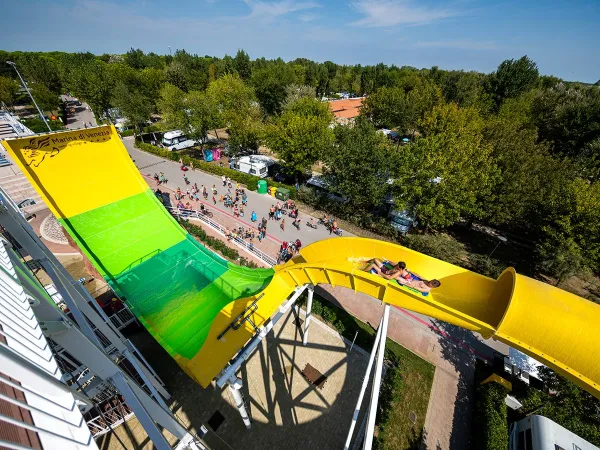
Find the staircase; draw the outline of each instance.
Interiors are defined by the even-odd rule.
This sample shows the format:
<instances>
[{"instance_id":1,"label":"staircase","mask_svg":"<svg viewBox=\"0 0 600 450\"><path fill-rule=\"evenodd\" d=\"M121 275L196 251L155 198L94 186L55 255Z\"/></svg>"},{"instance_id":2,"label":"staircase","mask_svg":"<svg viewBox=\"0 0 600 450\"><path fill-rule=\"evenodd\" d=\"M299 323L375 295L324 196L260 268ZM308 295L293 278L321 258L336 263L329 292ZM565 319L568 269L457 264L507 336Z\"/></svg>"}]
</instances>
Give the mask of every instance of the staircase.
<instances>
[{"instance_id":1,"label":"staircase","mask_svg":"<svg viewBox=\"0 0 600 450\"><path fill-rule=\"evenodd\" d=\"M42 199L32 186L23 173L19 172L16 173L12 170L5 170L9 168L7 167L0 171L0 184L16 205L17 204L22 211L32 214L48 208L47 207ZM1 158L0 160L0 168L1 166Z\"/></svg>"}]
</instances>

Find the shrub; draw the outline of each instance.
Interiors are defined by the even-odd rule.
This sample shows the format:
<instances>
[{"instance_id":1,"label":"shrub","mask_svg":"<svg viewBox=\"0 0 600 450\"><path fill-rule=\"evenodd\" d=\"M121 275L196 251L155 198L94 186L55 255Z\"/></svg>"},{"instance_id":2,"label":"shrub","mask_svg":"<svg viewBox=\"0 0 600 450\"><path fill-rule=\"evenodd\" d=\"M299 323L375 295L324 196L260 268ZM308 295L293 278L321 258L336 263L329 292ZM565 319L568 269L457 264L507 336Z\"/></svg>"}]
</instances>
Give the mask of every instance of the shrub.
<instances>
[{"instance_id":1,"label":"shrub","mask_svg":"<svg viewBox=\"0 0 600 450\"><path fill-rule=\"evenodd\" d=\"M126 137L131 136L134 134L135 130L133 129L127 129L122 131L121 130L120 134L122 137Z\"/></svg>"},{"instance_id":2,"label":"shrub","mask_svg":"<svg viewBox=\"0 0 600 450\"><path fill-rule=\"evenodd\" d=\"M313 300L312 309L312 313L316 314L317 315L322 316L323 311L323 307L319 301L315 300Z\"/></svg>"},{"instance_id":3,"label":"shrub","mask_svg":"<svg viewBox=\"0 0 600 450\"><path fill-rule=\"evenodd\" d=\"M334 311L328 307L324 305L323 310L321 316L328 322L332 324L334 324L335 321L337 317Z\"/></svg>"},{"instance_id":4,"label":"shrub","mask_svg":"<svg viewBox=\"0 0 600 450\"><path fill-rule=\"evenodd\" d=\"M337 330L340 335L344 333L345 329L345 327L342 321L338 319L338 320L335 321L334 326Z\"/></svg>"},{"instance_id":5,"label":"shrub","mask_svg":"<svg viewBox=\"0 0 600 450\"><path fill-rule=\"evenodd\" d=\"M475 412L473 420L475 448L486 450L507 450L509 443L509 434L507 420L507 407L505 403L506 391L504 387L493 382L477 386L475 402Z\"/></svg>"},{"instance_id":6,"label":"shrub","mask_svg":"<svg viewBox=\"0 0 600 450\"><path fill-rule=\"evenodd\" d=\"M225 243L219 239L209 236L203 228L184 220L179 220L179 222L184 229L204 243L212 249L221 253L226 258L234 261L238 261L241 266L246 266L252 268L256 268L259 266L252 261L240 256L237 250L231 248Z\"/></svg>"},{"instance_id":7,"label":"shrub","mask_svg":"<svg viewBox=\"0 0 600 450\"><path fill-rule=\"evenodd\" d=\"M464 257L466 253L464 245L449 236L445 234L423 234L421 235L412 234L404 236L403 245L414 250L448 262L452 264L464 266Z\"/></svg>"},{"instance_id":8,"label":"shrub","mask_svg":"<svg viewBox=\"0 0 600 450\"><path fill-rule=\"evenodd\" d=\"M170 160L177 161L181 158L185 164L189 165L193 161L194 167L198 169L214 175L230 177L234 181L238 182L246 186L248 190L253 191L257 190L257 183L261 178L225 167L210 164L200 159L191 157L187 155L183 155L175 151L171 151L148 144L136 141L136 147L141 150ZM296 187L273 181L268 181L269 186L283 187L289 189L291 198L296 199L297 195Z\"/></svg>"}]
</instances>

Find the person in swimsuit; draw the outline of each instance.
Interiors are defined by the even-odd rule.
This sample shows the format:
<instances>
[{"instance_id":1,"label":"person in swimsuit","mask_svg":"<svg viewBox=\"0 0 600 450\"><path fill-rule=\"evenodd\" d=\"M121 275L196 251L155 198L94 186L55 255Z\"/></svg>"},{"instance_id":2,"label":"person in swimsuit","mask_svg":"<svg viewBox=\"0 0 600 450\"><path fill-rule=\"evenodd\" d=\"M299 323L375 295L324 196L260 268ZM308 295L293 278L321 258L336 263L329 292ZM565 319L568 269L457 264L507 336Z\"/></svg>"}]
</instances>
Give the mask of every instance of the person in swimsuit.
<instances>
[{"instance_id":1,"label":"person in swimsuit","mask_svg":"<svg viewBox=\"0 0 600 450\"><path fill-rule=\"evenodd\" d=\"M438 279L428 280L413 278L409 281L402 277L397 278L399 283L410 287L419 291L423 293L428 293L434 288L441 286L441 282Z\"/></svg>"},{"instance_id":2,"label":"person in swimsuit","mask_svg":"<svg viewBox=\"0 0 600 450\"><path fill-rule=\"evenodd\" d=\"M406 268L406 264L402 261L399 262L390 269L387 268L385 264L381 261L377 259L373 259L369 265L364 269L367 273L374 269L376 273L382 277L389 280L396 279L401 276L401 275Z\"/></svg>"}]
</instances>

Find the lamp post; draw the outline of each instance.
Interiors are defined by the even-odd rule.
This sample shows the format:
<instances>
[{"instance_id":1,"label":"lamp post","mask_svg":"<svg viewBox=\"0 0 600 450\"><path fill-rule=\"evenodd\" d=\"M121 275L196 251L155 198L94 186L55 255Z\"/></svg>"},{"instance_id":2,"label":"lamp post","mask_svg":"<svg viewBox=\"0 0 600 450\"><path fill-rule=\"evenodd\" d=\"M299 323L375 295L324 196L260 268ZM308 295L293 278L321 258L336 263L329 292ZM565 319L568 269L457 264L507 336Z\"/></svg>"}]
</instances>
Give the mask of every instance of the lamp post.
<instances>
[{"instance_id":1,"label":"lamp post","mask_svg":"<svg viewBox=\"0 0 600 450\"><path fill-rule=\"evenodd\" d=\"M488 256L488 260L490 260L492 255L501 243L506 243L508 239L503 236L496 236L498 240L499 240L497 244Z\"/></svg>"},{"instance_id":2,"label":"lamp post","mask_svg":"<svg viewBox=\"0 0 600 450\"><path fill-rule=\"evenodd\" d=\"M47 127L49 131L53 131L52 130L45 117L36 102L33 96L24 80L18 70L15 63L11 61L6 61L7 63L8 64L14 68L23 86L30 97L36 108L41 118Z\"/></svg>"}]
</instances>

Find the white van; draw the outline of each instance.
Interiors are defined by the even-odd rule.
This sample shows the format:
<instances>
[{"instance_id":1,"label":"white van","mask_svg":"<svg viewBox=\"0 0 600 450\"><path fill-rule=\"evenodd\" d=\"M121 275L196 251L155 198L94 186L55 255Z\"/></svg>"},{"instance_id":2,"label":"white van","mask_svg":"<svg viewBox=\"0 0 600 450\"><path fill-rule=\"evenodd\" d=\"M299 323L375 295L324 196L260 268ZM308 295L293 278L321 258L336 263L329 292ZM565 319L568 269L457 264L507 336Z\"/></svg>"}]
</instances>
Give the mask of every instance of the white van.
<instances>
[{"instance_id":1,"label":"white van","mask_svg":"<svg viewBox=\"0 0 600 450\"><path fill-rule=\"evenodd\" d=\"M230 159L230 168L262 178L268 177L270 167L274 166L276 162L268 157L261 155L251 155L249 156L245 156L235 159Z\"/></svg>"},{"instance_id":2,"label":"white van","mask_svg":"<svg viewBox=\"0 0 600 450\"><path fill-rule=\"evenodd\" d=\"M162 145L169 150L181 150L187 148L193 147L199 143L192 139L187 137L182 130L175 130L164 133L162 141Z\"/></svg>"}]
</instances>

